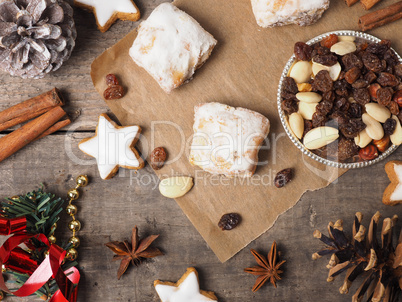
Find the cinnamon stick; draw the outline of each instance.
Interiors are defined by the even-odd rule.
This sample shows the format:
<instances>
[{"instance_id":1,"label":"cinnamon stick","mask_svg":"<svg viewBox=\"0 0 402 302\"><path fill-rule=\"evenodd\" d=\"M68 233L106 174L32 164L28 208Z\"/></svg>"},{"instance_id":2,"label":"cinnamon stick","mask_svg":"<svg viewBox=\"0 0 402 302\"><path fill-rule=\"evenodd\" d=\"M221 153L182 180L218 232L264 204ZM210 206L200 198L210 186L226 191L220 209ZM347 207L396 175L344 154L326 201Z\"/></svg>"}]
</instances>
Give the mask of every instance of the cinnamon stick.
<instances>
[{"instance_id":1,"label":"cinnamon stick","mask_svg":"<svg viewBox=\"0 0 402 302\"><path fill-rule=\"evenodd\" d=\"M365 31L387 24L395 21L402 18L402 0L396 3L385 8L365 15L359 18L358 25L361 30Z\"/></svg>"},{"instance_id":2,"label":"cinnamon stick","mask_svg":"<svg viewBox=\"0 0 402 302\"><path fill-rule=\"evenodd\" d=\"M367 10L371 9L374 5L381 1L382 0L360 0L360 2L364 9Z\"/></svg>"},{"instance_id":3,"label":"cinnamon stick","mask_svg":"<svg viewBox=\"0 0 402 302\"><path fill-rule=\"evenodd\" d=\"M0 139L0 162L7 158L34 140L51 127L64 116L67 114L61 107L57 106L46 113L35 119L29 122L20 128L5 136Z\"/></svg>"},{"instance_id":4,"label":"cinnamon stick","mask_svg":"<svg viewBox=\"0 0 402 302\"><path fill-rule=\"evenodd\" d=\"M353 5L359 1L360 0L345 0L345 2L347 5L349 7Z\"/></svg>"},{"instance_id":5,"label":"cinnamon stick","mask_svg":"<svg viewBox=\"0 0 402 302\"><path fill-rule=\"evenodd\" d=\"M71 120L67 118L68 119L62 120L60 121L55 124L42 133L42 134L35 139L35 141L40 139L57 131L61 129L70 124L71 124Z\"/></svg>"},{"instance_id":6,"label":"cinnamon stick","mask_svg":"<svg viewBox=\"0 0 402 302\"><path fill-rule=\"evenodd\" d=\"M52 90L18 104L0 112L0 131L4 130L29 120L38 116L46 112L55 107L64 105L63 100L57 88L53 88Z\"/></svg>"}]
</instances>

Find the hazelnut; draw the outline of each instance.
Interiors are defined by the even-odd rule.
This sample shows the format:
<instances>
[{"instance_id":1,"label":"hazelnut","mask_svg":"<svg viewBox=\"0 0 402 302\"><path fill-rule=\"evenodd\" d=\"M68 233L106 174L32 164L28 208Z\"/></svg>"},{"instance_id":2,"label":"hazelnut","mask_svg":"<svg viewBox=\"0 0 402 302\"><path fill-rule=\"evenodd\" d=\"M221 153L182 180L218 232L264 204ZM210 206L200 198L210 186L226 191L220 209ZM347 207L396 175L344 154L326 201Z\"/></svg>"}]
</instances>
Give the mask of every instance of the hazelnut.
<instances>
[{"instance_id":1,"label":"hazelnut","mask_svg":"<svg viewBox=\"0 0 402 302\"><path fill-rule=\"evenodd\" d=\"M381 87L378 83L374 83L370 85L369 85L368 89L372 100L376 101L377 99L377 93L378 89L382 88Z\"/></svg>"},{"instance_id":2,"label":"hazelnut","mask_svg":"<svg viewBox=\"0 0 402 302\"><path fill-rule=\"evenodd\" d=\"M359 156L362 160L366 161L375 159L379 155L378 152L377 147L371 144L367 146L359 151Z\"/></svg>"},{"instance_id":3,"label":"hazelnut","mask_svg":"<svg viewBox=\"0 0 402 302\"><path fill-rule=\"evenodd\" d=\"M402 107L402 90L398 90L394 95L393 97L393 101L397 103L399 107Z\"/></svg>"},{"instance_id":4,"label":"hazelnut","mask_svg":"<svg viewBox=\"0 0 402 302\"><path fill-rule=\"evenodd\" d=\"M382 139L378 140L373 140L373 144L377 147L378 151L383 152L385 152L388 148L390 144L390 140L389 136L384 136Z\"/></svg>"}]
</instances>

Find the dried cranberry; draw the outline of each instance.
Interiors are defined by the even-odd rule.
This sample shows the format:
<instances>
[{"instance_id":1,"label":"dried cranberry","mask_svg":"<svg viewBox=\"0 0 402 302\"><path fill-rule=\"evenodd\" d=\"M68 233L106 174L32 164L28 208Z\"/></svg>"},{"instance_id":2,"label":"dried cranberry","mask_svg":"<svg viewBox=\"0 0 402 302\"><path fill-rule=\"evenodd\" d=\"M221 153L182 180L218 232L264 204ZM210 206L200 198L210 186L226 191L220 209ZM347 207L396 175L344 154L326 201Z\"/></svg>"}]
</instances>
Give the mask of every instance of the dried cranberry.
<instances>
[{"instance_id":1,"label":"dried cranberry","mask_svg":"<svg viewBox=\"0 0 402 302\"><path fill-rule=\"evenodd\" d=\"M355 54L351 53L347 54L342 57L342 62L345 67L346 70L348 70L354 67L356 67L360 69L363 67L363 63L361 59L356 56Z\"/></svg>"},{"instance_id":2,"label":"dried cranberry","mask_svg":"<svg viewBox=\"0 0 402 302\"><path fill-rule=\"evenodd\" d=\"M366 52L363 53L362 60L365 67L369 70L375 72L379 72L381 71L383 67L381 61L376 55L366 51Z\"/></svg>"},{"instance_id":3,"label":"dried cranberry","mask_svg":"<svg viewBox=\"0 0 402 302\"><path fill-rule=\"evenodd\" d=\"M281 188L291 181L293 177L293 169L289 168L282 170L277 173L275 179L274 178L274 183L277 188Z\"/></svg>"},{"instance_id":4,"label":"dried cranberry","mask_svg":"<svg viewBox=\"0 0 402 302\"><path fill-rule=\"evenodd\" d=\"M229 214L225 214L221 217L219 222L218 225L222 230L231 230L238 226L241 220L241 216L239 214L235 213L227 213Z\"/></svg>"},{"instance_id":5,"label":"dried cranberry","mask_svg":"<svg viewBox=\"0 0 402 302\"><path fill-rule=\"evenodd\" d=\"M281 106L282 110L286 112L289 115L293 113L298 111L298 105L296 101L292 99L286 99L281 102Z\"/></svg>"},{"instance_id":6,"label":"dried cranberry","mask_svg":"<svg viewBox=\"0 0 402 302\"><path fill-rule=\"evenodd\" d=\"M392 135L394 132L396 128L396 120L395 120L392 118L388 118L383 125L383 127L385 135Z\"/></svg>"},{"instance_id":7,"label":"dried cranberry","mask_svg":"<svg viewBox=\"0 0 402 302\"><path fill-rule=\"evenodd\" d=\"M354 89L353 92L353 97L356 102L363 106L364 105L370 102L370 96L367 88L363 88L359 89Z\"/></svg>"},{"instance_id":8,"label":"dried cranberry","mask_svg":"<svg viewBox=\"0 0 402 302\"><path fill-rule=\"evenodd\" d=\"M327 66L331 66L335 65L338 61L337 60L337 56L332 54L327 54L329 55L317 55L313 57L313 61L316 63L318 63Z\"/></svg>"},{"instance_id":9,"label":"dried cranberry","mask_svg":"<svg viewBox=\"0 0 402 302\"><path fill-rule=\"evenodd\" d=\"M386 87L393 87L398 85L399 84L399 80L392 74L384 72L381 72L377 79L377 81L381 86Z\"/></svg>"},{"instance_id":10,"label":"dried cranberry","mask_svg":"<svg viewBox=\"0 0 402 302\"><path fill-rule=\"evenodd\" d=\"M320 70L316 75L314 79L314 81L312 85L313 89L320 91L325 92L329 91L333 89L333 82L327 70Z\"/></svg>"},{"instance_id":11,"label":"dried cranberry","mask_svg":"<svg viewBox=\"0 0 402 302\"><path fill-rule=\"evenodd\" d=\"M320 44L322 44L320 45L329 49L335 44L338 42L338 36L335 34L330 34L330 35L324 38L323 39Z\"/></svg>"},{"instance_id":12,"label":"dried cranberry","mask_svg":"<svg viewBox=\"0 0 402 302\"><path fill-rule=\"evenodd\" d=\"M310 61L312 56L312 51L313 51L312 47L303 42L296 42L294 46L294 53L295 55L298 60L306 61Z\"/></svg>"},{"instance_id":13,"label":"dried cranberry","mask_svg":"<svg viewBox=\"0 0 402 302\"><path fill-rule=\"evenodd\" d=\"M360 76L361 72L359 68L355 67L353 67L347 71L345 75L345 79L349 84L353 84Z\"/></svg>"}]
</instances>

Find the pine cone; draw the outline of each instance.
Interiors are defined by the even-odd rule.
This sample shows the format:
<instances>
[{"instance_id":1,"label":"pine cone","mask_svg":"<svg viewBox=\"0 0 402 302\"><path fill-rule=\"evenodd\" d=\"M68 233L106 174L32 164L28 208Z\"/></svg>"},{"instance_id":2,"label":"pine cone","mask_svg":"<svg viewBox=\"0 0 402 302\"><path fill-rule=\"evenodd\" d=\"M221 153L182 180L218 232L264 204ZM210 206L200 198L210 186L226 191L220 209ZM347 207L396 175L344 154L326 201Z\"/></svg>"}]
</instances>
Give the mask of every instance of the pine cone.
<instances>
[{"instance_id":1,"label":"pine cone","mask_svg":"<svg viewBox=\"0 0 402 302\"><path fill-rule=\"evenodd\" d=\"M41 78L51 71L59 69L63 62L69 58L75 45L76 33L75 24L73 18L73 10L70 5L62 0L0 0L0 68L14 76L19 76L23 78Z\"/></svg>"},{"instance_id":2,"label":"pine cone","mask_svg":"<svg viewBox=\"0 0 402 302\"><path fill-rule=\"evenodd\" d=\"M363 282L352 297L352 302L358 302L363 301L364 295L366 295L366 301L379 302L396 302L401 292L402 286L402 234L401 232L395 248L393 242L398 217L395 215L391 218L384 219L381 230L381 242L378 242L377 235L377 230L379 225L380 213L378 212L372 217L366 237L366 229L361 223L363 216L360 212L356 213L353 228L353 236L350 241L343 232L343 223L340 219L334 224L330 222L328 227L329 237L325 236L318 229L314 233L314 237L319 239L328 246L322 250L313 254L313 259L317 259L325 255L331 255L330 263L326 266L329 270L327 282L333 281L336 276L346 271L346 276L343 284L339 290L341 294L347 294L353 282L359 275L364 274L365 278Z\"/></svg>"}]
</instances>

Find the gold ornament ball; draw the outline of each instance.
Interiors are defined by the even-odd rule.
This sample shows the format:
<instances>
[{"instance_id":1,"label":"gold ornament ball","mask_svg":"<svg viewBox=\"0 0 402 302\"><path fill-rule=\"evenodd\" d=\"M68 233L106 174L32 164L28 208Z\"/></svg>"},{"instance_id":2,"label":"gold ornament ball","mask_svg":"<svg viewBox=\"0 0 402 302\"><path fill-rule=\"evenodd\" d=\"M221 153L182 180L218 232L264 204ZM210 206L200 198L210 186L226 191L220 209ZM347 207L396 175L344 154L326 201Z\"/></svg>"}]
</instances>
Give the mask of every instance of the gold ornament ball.
<instances>
[{"instance_id":1,"label":"gold ornament ball","mask_svg":"<svg viewBox=\"0 0 402 302\"><path fill-rule=\"evenodd\" d=\"M76 260L78 256L78 252L75 248L71 248L67 251L66 258L72 261Z\"/></svg>"},{"instance_id":2,"label":"gold ornament ball","mask_svg":"<svg viewBox=\"0 0 402 302\"><path fill-rule=\"evenodd\" d=\"M69 204L66 208L66 212L71 216L76 214L77 212L77 207L75 205L71 204Z\"/></svg>"},{"instance_id":3,"label":"gold ornament ball","mask_svg":"<svg viewBox=\"0 0 402 302\"><path fill-rule=\"evenodd\" d=\"M48 239L51 244L55 244L56 242L56 237L53 235L52 235L48 237Z\"/></svg>"},{"instance_id":4,"label":"gold ornament ball","mask_svg":"<svg viewBox=\"0 0 402 302\"><path fill-rule=\"evenodd\" d=\"M74 188L75 189L70 189L68 192L68 197L73 200L75 200L79 198L79 194L78 190Z\"/></svg>"},{"instance_id":5,"label":"gold ornament ball","mask_svg":"<svg viewBox=\"0 0 402 302\"><path fill-rule=\"evenodd\" d=\"M76 182L78 186L83 187L87 186L89 181L87 175L81 175L77 177Z\"/></svg>"},{"instance_id":6,"label":"gold ornament ball","mask_svg":"<svg viewBox=\"0 0 402 302\"><path fill-rule=\"evenodd\" d=\"M68 227L71 231L79 231L81 228L81 223L77 220L73 220L69 222Z\"/></svg>"},{"instance_id":7,"label":"gold ornament ball","mask_svg":"<svg viewBox=\"0 0 402 302\"><path fill-rule=\"evenodd\" d=\"M72 244L74 248L77 248L80 244L80 239L78 237L74 236L73 236L69 238L69 242Z\"/></svg>"}]
</instances>

